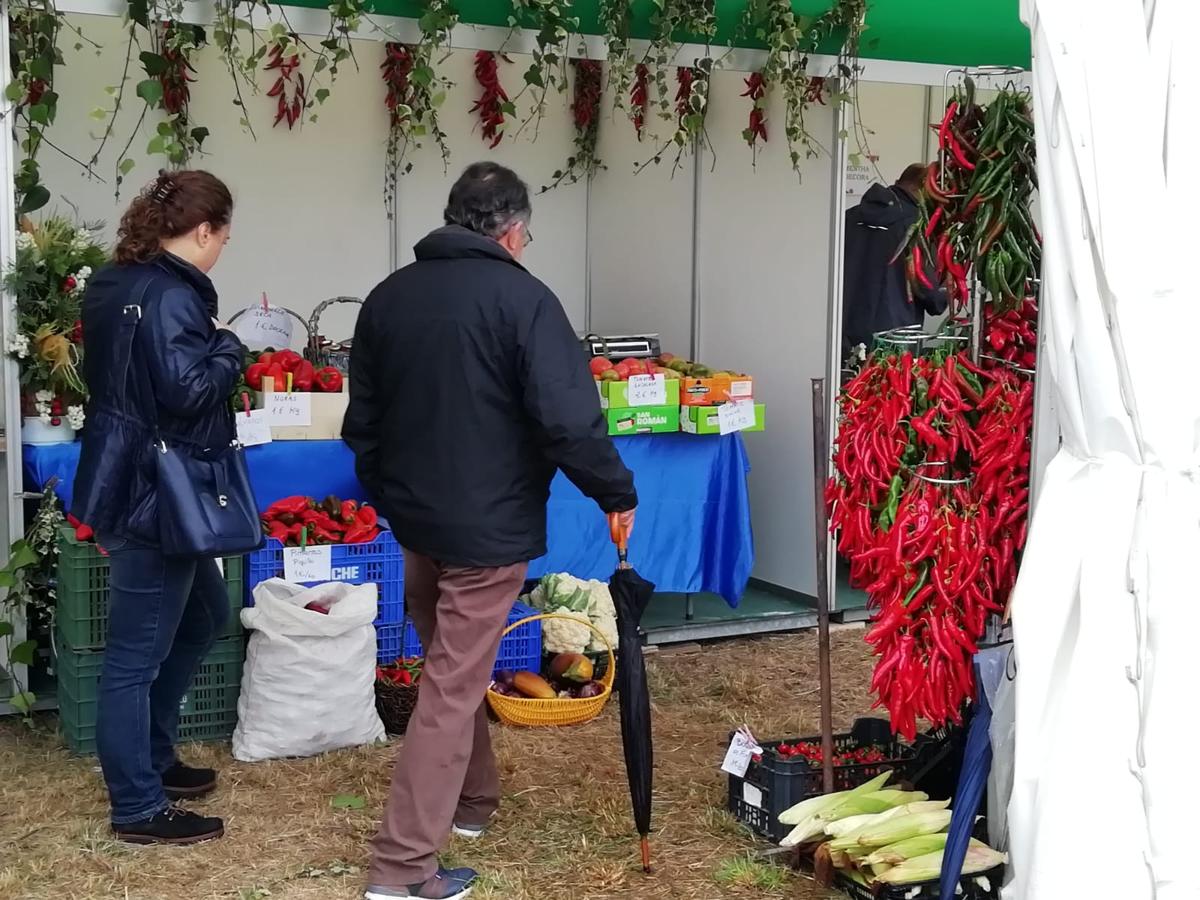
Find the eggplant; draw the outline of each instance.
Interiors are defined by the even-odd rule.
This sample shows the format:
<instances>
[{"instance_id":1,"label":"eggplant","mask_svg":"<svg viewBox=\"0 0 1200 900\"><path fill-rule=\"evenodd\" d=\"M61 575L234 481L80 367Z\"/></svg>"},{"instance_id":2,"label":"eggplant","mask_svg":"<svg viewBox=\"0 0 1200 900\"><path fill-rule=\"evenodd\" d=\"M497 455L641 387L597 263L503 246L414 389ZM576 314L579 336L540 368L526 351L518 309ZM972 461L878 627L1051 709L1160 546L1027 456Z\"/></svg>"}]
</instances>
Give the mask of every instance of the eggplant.
<instances>
[{"instance_id":1,"label":"eggplant","mask_svg":"<svg viewBox=\"0 0 1200 900\"><path fill-rule=\"evenodd\" d=\"M511 686L514 678L514 673L510 670L501 670L497 675L495 679L496 683L502 684L507 686Z\"/></svg>"},{"instance_id":2,"label":"eggplant","mask_svg":"<svg viewBox=\"0 0 1200 900\"><path fill-rule=\"evenodd\" d=\"M577 696L582 699L597 697L604 693L604 686L599 682L593 680L583 685L577 689Z\"/></svg>"}]
</instances>

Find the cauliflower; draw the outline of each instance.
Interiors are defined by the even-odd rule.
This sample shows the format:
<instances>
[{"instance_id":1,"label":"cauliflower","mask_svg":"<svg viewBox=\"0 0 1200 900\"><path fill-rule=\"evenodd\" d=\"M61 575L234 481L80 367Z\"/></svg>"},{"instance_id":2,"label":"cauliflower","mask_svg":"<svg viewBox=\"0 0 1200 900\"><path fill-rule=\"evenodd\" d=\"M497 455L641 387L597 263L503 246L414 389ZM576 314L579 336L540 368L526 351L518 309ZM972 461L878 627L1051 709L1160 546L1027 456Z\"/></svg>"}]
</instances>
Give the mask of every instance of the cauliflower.
<instances>
[{"instance_id":1,"label":"cauliflower","mask_svg":"<svg viewBox=\"0 0 1200 900\"><path fill-rule=\"evenodd\" d=\"M568 618L546 619L542 621L543 648L547 653L583 653L594 633L588 628L589 617L584 613L564 607L559 607L548 611L555 615L561 615Z\"/></svg>"},{"instance_id":2,"label":"cauliflower","mask_svg":"<svg viewBox=\"0 0 1200 900\"><path fill-rule=\"evenodd\" d=\"M528 597L528 604L538 610L571 616L581 622L588 621L601 631L616 650L618 643L615 608L607 583L597 580L584 581L566 573L544 575ZM543 626L543 646L548 653L579 652L605 652L603 642L589 629L583 629L575 623L562 620L545 620Z\"/></svg>"}]
</instances>

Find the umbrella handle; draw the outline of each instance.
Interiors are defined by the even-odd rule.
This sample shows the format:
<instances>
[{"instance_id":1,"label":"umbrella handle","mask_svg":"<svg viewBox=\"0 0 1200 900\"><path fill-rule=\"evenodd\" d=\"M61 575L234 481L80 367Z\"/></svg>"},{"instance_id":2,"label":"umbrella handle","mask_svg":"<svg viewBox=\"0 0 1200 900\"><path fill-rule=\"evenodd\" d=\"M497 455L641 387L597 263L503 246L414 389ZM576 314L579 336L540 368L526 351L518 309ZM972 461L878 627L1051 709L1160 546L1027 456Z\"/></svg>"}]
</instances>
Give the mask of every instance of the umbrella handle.
<instances>
[{"instance_id":1,"label":"umbrella handle","mask_svg":"<svg viewBox=\"0 0 1200 900\"><path fill-rule=\"evenodd\" d=\"M619 513L608 513L608 520L611 540L617 546L619 558L622 567L628 567L627 554L628 549L629 529L623 525Z\"/></svg>"}]
</instances>

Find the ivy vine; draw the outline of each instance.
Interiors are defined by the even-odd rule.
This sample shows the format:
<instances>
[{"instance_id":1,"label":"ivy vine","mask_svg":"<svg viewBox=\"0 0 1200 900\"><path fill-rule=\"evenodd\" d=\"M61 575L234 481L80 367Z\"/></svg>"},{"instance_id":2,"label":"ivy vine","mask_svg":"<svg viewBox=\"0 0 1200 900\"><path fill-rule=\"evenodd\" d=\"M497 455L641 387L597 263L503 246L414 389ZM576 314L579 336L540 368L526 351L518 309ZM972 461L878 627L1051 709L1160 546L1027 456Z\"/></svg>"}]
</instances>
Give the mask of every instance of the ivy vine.
<instances>
[{"instance_id":1,"label":"ivy vine","mask_svg":"<svg viewBox=\"0 0 1200 900\"><path fill-rule=\"evenodd\" d=\"M540 190L544 193L563 184L574 184L581 180L590 180L597 172L605 167L597 154L598 133L603 91L603 67L600 62L584 59L578 59L571 62L574 73L574 92L571 110L575 133L573 141L574 151L563 168L554 172L552 182Z\"/></svg>"},{"instance_id":2,"label":"ivy vine","mask_svg":"<svg viewBox=\"0 0 1200 900\"><path fill-rule=\"evenodd\" d=\"M706 128L711 80L716 63L712 58L702 58L693 67L676 67L676 88L674 96L675 129L669 141L658 148L654 156L636 168L635 173L640 172L651 164L661 164L668 150L675 149L671 175L675 175L687 154L710 145L707 136Z\"/></svg>"},{"instance_id":3,"label":"ivy vine","mask_svg":"<svg viewBox=\"0 0 1200 900\"><path fill-rule=\"evenodd\" d=\"M9 7L9 54L12 76L5 93L15 123L23 126L24 135L19 144L24 157L15 175L15 198L18 216L43 208L50 200L50 192L42 182L37 157L43 145L50 145L44 133L56 119L58 96L54 89L55 69L64 63L57 38L64 25L63 18L50 0L11 0Z\"/></svg>"},{"instance_id":4,"label":"ivy vine","mask_svg":"<svg viewBox=\"0 0 1200 900\"><path fill-rule=\"evenodd\" d=\"M385 174L385 206L389 218L394 218L398 178L412 170L413 164L408 158L409 151L420 148L425 137L431 138L438 147L444 171L448 171L450 154L447 136L439 123L439 110L445 101L450 82L437 74L435 57L449 44L450 34L459 19L456 9L446 0L425 0L422 15L418 21L421 37L417 44L389 43L385 45L385 60L380 69L387 88L386 103L389 114L389 135L387 144Z\"/></svg>"},{"instance_id":5,"label":"ivy vine","mask_svg":"<svg viewBox=\"0 0 1200 900\"><path fill-rule=\"evenodd\" d=\"M609 87L612 92L614 109L625 109L627 96L631 90L637 75L637 63L631 53L630 44L633 0L601 0L599 11L599 24L607 39L607 62Z\"/></svg>"},{"instance_id":6,"label":"ivy vine","mask_svg":"<svg viewBox=\"0 0 1200 900\"><path fill-rule=\"evenodd\" d=\"M644 62L653 68L660 116L665 119L672 119L673 94L670 82L670 76L679 48L676 42L678 37L685 35L701 38L707 45L715 38L718 23L715 11L715 0L653 0L655 9L651 17L651 25L654 31Z\"/></svg>"},{"instance_id":7,"label":"ivy vine","mask_svg":"<svg viewBox=\"0 0 1200 900\"><path fill-rule=\"evenodd\" d=\"M514 30L520 27L531 27L535 32L535 45L532 52L532 59L523 76L524 85L513 99L514 104L527 92L532 92L532 107L528 116L522 121L518 134L530 124L534 125L533 140L537 137L541 122L547 110L546 98L551 89L564 93L567 88L567 41L579 29L579 17L573 14L572 0L512 0L512 13L509 18L509 24Z\"/></svg>"}]
</instances>

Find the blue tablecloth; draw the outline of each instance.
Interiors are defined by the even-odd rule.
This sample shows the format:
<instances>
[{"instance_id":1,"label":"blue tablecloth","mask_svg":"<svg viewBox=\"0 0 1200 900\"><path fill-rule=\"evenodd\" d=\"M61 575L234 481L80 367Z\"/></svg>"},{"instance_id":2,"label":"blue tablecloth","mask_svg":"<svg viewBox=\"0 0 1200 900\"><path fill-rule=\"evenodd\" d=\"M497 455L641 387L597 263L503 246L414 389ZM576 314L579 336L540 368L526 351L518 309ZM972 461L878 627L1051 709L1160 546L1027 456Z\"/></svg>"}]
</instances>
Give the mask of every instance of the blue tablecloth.
<instances>
[{"instance_id":1,"label":"blue tablecloth","mask_svg":"<svg viewBox=\"0 0 1200 900\"><path fill-rule=\"evenodd\" d=\"M667 593L716 593L736 607L753 568L754 554L747 481L748 459L741 436L643 435L614 439L622 456L635 475L641 505L628 556L638 571ZM354 474L352 453L341 441L276 442L248 449L247 457L254 489L261 507L287 495L361 497L363 492ZM564 570L582 578L608 579L614 569L615 555L604 518L597 507L560 474L554 481L548 508L549 553L531 565L531 577ZM79 444L25 445L23 451L26 484L37 490L52 476L59 476L58 493L68 507L79 454Z\"/></svg>"}]
</instances>

